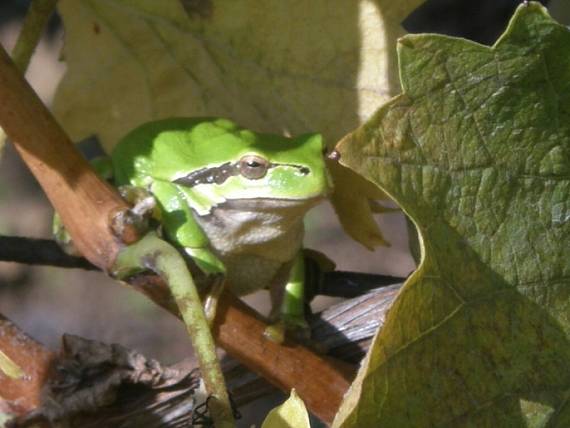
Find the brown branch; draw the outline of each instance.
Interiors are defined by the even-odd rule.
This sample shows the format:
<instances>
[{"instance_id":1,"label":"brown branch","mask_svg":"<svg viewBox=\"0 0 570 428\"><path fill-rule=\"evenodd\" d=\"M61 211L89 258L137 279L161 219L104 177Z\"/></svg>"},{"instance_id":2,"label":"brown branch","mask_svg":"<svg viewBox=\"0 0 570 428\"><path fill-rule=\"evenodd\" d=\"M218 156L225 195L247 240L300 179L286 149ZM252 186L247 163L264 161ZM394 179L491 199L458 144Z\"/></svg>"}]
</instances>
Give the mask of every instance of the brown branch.
<instances>
[{"instance_id":1,"label":"brown branch","mask_svg":"<svg viewBox=\"0 0 570 428\"><path fill-rule=\"evenodd\" d=\"M274 385L287 392L293 387L305 398L308 408L322 419L330 423L349 384L356 367L349 364L330 363L329 357L315 354L299 345L280 346L263 339L262 332L266 325L257 319L252 310L240 302L232 302L233 296L225 295L220 310L221 315L217 320L216 330L218 339L226 348L234 351L234 355L249 368L265 378ZM357 362L364 354L375 331L382 325L385 313L399 290L399 284L375 290L365 295L338 304L311 318L312 336L321 351L353 363ZM225 368L230 388L238 405L260 397L271 390L266 381L253 376L244 377L246 370L243 365L237 367L235 362ZM154 300L173 312L175 306L171 298L162 294L165 287L156 277L152 277L156 282L150 290L158 291ZM237 322L232 319L246 317L246 326L255 332L249 335L242 330L231 327ZM148 286L149 282L140 277L134 282L136 288L138 283ZM0 383L0 397L6 397L5 384ZM250 351L248 355L242 355L244 348ZM339 376L339 369L342 365L344 374ZM0 343L0 350L5 348ZM267 360L264 364L259 360Z\"/></svg>"},{"instance_id":2,"label":"brown branch","mask_svg":"<svg viewBox=\"0 0 570 428\"><path fill-rule=\"evenodd\" d=\"M23 376L17 379L10 378L0 370L0 398L8 402L10 412L17 414L27 413L37 408L40 404L40 391L47 379L47 374L54 357L54 354L22 332L17 326L0 314L0 350L12 360L23 372Z\"/></svg>"},{"instance_id":3,"label":"brown branch","mask_svg":"<svg viewBox=\"0 0 570 428\"><path fill-rule=\"evenodd\" d=\"M310 410L325 422L331 423L356 370L354 366L315 353L303 346L292 341L288 341L281 345L265 338L263 333L268 326L254 310L226 291L219 300L213 331L216 342L232 356L249 369L261 376L276 387L288 393L293 387ZM170 295L167 286L156 276L141 275L129 281L135 288L148 296L156 303L179 317L176 306Z\"/></svg>"},{"instance_id":4,"label":"brown branch","mask_svg":"<svg viewBox=\"0 0 570 428\"><path fill-rule=\"evenodd\" d=\"M320 352L330 357L334 357L356 366L366 353L377 330L383 326L386 314L401 288L401 284L394 285L373 290L366 294L334 305L309 318L311 329L311 339ZM272 386L254 374L236 360L228 358L223 361L224 373L234 400L238 406L245 404L260 398L274 390Z\"/></svg>"},{"instance_id":5,"label":"brown branch","mask_svg":"<svg viewBox=\"0 0 570 428\"><path fill-rule=\"evenodd\" d=\"M19 410L19 427L26 427L44 421L64 420L71 427L116 427L123 421L137 422L137 426L168 428L186 426L191 419L195 403L191 401L196 385L193 362L185 361L170 367L162 367L156 362L118 345L109 345L65 335L61 352L57 357L45 350L41 351L50 358L42 360L45 372L52 366L50 379L42 378L45 385L41 403L36 399L32 405ZM360 358L367 349L376 330L382 326L385 314L399 289L399 284L372 291L366 295L332 306L311 319L312 333L320 348L331 354L342 355L352 361ZM238 407L258 399L274 391L272 386L234 360L224 362L224 371L233 399ZM29 359L22 367L28 371L28 364L37 365L37 360ZM4 396L6 385L0 382L0 397ZM38 396L39 385L35 384L37 389L32 393ZM349 343L353 350L347 353ZM177 413L180 417L172 418Z\"/></svg>"},{"instance_id":6,"label":"brown branch","mask_svg":"<svg viewBox=\"0 0 570 428\"><path fill-rule=\"evenodd\" d=\"M104 270L108 270L113 264L121 243L113 234L109 226L111 218L128 209L127 205L112 188L99 178L86 161L77 151L67 136L9 58L5 50L0 47L0 125L14 144L17 150L44 190L50 201L60 215L78 250L93 264Z\"/></svg>"}]
</instances>

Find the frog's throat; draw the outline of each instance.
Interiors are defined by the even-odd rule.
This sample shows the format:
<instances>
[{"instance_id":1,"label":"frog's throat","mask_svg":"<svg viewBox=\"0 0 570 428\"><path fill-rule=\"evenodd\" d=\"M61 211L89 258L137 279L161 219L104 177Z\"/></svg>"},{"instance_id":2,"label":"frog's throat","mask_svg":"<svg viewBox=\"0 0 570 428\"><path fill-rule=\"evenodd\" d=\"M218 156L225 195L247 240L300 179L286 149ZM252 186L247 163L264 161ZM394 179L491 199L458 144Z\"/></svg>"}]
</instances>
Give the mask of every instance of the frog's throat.
<instances>
[{"instance_id":1,"label":"frog's throat","mask_svg":"<svg viewBox=\"0 0 570 428\"><path fill-rule=\"evenodd\" d=\"M213 167L206 167L176 178L171 182L191 188L200 184L223 184L229 177L240 175L239 162L229 162ZM275 163L270 163L268 168L272 168L280 166L286 166L298 169L301 174L306 175L311 171L305 166L293 164Z\"/></svg>"},{"instance_id":2,"label":"frog's throat","mask_svg":"<svg viewBox=\"0 0 570 428\"><path fill-rule=\"evenodd\" d=\"M321 198L314 198L303 200L288 200L265 198L243 199L230 200L213 208L209 214L203 215L194 214L195 219L208 238L212 247L225 263L224 257L235 256L240 253L269 259L283 263L291 260L300 248L303 234L303 218L307 211L319 202Z\"/></svg>"}]
</instances>

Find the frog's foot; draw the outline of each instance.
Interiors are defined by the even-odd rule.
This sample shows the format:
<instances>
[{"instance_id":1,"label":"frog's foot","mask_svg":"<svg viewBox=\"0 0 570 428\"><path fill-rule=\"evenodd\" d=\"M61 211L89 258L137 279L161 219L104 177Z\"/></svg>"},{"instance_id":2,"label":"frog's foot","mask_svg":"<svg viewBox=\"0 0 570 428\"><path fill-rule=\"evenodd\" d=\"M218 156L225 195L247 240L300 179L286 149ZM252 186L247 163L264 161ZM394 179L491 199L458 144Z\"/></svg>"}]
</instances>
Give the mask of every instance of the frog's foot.
<instances>
[{"instance_id":1,"label":"frog's foot","mask_svg":"<svg viewBox=\"0 0 570 428\"><path fill-rule=\"evenodd\" d=\"M139 235L144 235L149 229L149 218L151 217L156 206L156 202L154 197L148 190L135 186L125 185L118 188L120 194L132 207L128 210L119 212L113 217L111 226L116 236L125 238L125 232L132 228L137 231Z\"/></svg>"},{"instance_id":2,"label":"frog's foot","mask_svg":"<svg viewBox=\"0 0 570 428\"><path fill-rule=\"evenodd\" d=\"M219 299L224 289L225 285L225 276L222 274L213 275L211 288L210 289L204 300L204 310L207 321L210 327L212 327L216 316L217 308Z\"/></svg>"},{"instance_id":3,"label":"frog's foot","mask_svg":"<svg viewBox=\"0 0 570 428\"><path fill-rule=\"evenodd\" d=\"M266 328L264 332L264 337L276 343L280 344L284 342L286 334L303 343L309 341L311 331L308 323L302 315L296 315L282 314L278 322L273 323Z\"/></svg>"},{"instance_id":4,"label":"frog's foot","mask_svg":"<svg viewBox=\"0 0 570 428\"><path fill-rule=\"evenodd\" d=\"M118 188L121 197L131 205L131 211L133 215L141 218L150 217L153 213L156 207L156 199L150 191L142 187L127 185L123 185Z\"/></svg>"},{"instance_id":5,"label":"frog's foot","mask_svg":"<svg viewBox=\"0 0 570 428\"><path fill-rule=\"evenodd\" d=\"M275 343L282 344L285 340L285 332L286 328L283 322L279 321L268 326L264 331L263 336L269 340Z\"/></svg>"}]
</instances>

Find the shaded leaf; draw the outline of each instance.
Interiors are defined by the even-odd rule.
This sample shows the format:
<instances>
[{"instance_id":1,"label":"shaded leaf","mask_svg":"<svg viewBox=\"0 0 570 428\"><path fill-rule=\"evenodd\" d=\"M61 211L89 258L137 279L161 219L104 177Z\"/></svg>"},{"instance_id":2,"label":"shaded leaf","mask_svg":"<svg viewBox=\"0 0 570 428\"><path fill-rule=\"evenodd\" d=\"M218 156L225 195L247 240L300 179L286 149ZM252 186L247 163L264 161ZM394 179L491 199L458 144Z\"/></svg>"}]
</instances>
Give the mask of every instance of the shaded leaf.
<instances>
[{"instance_id":1,"label":"shaded leaf","mask_svg":"<svg viewBox=\"0 0 570 428\"><path fill-rule=\"evenodd\" d=\"M160 118L176 116L226 116L252 130L296 134L318 131L332 144L362 123L381 104L398 91L398 77L396 69L395 40L404 33L400 23L422 0L335 1L319 0L308 3L298 1L212 0L190 1L164 0L160 2L145 0L61 0L59 6L66 30L65 55L68 71L58 89L54 103L55 114L75 141L97 134L108 150L128 131L141 123ZM336 166L334 171L336 186L333 202L348 233L369 248L384 242L365 199L385 196L369 186L359 177Z\"/></svg>"},{"instance_id":2,"label":"shaded leaf","mask_svg":"<svg viewBox=\"0 0 570 428\"><path fill-rule=\"evenodd\" d=\"M379 333L333 425L340 427L525 426L531 422L548 420L548 426L561 426L567 420L570 391L570 265L567 252L570 237L570 31L552 20L541 5L534 3L519 8L502 38L491 48L465 40L435 35L406 36L398 44L403 93L385 105L363 126L339 144L343 161L393 196L414 221L422 234L423 262L408 281L388 315L384 328Z\"/></svg>"}]
</instances>

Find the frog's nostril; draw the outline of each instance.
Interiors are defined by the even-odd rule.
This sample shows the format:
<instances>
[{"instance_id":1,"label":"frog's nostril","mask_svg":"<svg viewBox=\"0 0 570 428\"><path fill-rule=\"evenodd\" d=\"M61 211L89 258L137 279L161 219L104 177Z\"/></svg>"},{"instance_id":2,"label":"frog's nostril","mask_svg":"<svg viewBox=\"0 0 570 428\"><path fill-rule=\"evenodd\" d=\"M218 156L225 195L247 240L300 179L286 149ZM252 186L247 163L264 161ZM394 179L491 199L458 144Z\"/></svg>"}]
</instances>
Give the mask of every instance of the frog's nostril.
<instances>
[{"instance_id":1,"label":"frog's nostril","mask_svg":"<svg viewBox=\"0 0 570 428\"><path fill-rule=\"evenodd\" d=\"M339 161L341 157L340 151L334 150L332 152L327 155L328 159L332 160L333 161Z\"/></svg>"}]
</instances>

